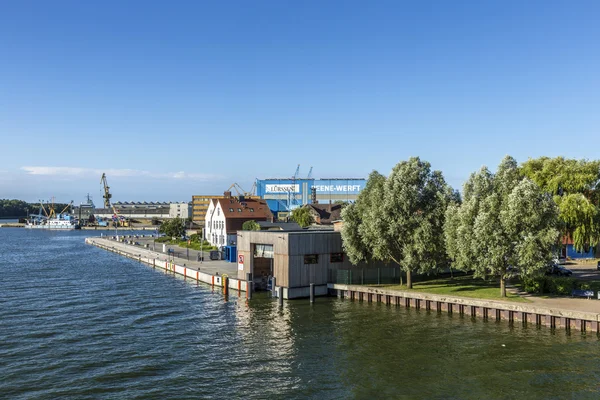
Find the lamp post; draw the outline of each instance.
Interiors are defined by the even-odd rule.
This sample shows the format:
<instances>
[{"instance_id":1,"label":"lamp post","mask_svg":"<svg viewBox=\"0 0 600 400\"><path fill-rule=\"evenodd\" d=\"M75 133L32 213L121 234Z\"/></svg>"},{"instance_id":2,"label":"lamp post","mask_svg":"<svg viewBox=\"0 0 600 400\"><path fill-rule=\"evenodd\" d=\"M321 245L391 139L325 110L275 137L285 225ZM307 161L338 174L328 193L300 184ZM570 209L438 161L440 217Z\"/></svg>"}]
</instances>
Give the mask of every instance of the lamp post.
<instances>
[{"instance_id":1,"label":"lamp post","mask_svg":"<svg viewBox=\"0 0 600 400\"><path fill-rule=\"evenodd\" d=\"M204 239L205 229L203 226L202 230L201 247L201 257L200 262L203 263L203 253Z\"/></svg>"}]
</instances>

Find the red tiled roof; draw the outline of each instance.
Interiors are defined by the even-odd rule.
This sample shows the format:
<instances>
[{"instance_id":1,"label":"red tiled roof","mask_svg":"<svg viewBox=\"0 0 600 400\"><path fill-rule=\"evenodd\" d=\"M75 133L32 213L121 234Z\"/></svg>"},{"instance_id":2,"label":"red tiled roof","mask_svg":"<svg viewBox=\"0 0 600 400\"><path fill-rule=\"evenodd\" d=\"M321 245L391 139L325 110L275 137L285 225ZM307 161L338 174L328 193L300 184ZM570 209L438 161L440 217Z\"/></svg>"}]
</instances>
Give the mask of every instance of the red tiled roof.
<instances>
[{"instance_id":1,"label":"red tiled roof","mask_svg":"<svg viewBox=\"0 0 600 400\"><path fill-rule=\"evenodd\" d=\"M273 221L273 216L265 200L259 199L247 199L249 198L240 199L236 197L229 197L231 198L214 199L214 201L219 203L226 219L226 230L229 235L241 229L244 222L251 220L258 221Z\"/></svg>"}]
</instances>

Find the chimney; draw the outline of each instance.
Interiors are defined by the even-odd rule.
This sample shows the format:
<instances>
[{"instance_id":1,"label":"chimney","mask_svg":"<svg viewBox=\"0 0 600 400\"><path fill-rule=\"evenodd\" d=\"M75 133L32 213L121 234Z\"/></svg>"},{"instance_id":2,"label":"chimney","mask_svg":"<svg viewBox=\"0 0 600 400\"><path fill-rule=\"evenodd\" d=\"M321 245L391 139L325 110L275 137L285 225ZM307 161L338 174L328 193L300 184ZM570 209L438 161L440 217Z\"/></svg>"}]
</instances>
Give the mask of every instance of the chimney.
<instances>
[{"instance_id":1,"label":"chimney","mask_svg":"<svg viewBox=\"0 0 600 400\"><path fill-rule=\"evenodd\" d=\"M229 191L225 191L224 193L224 197L228 199L232 198L231 197L231 192Z\"/></svg>"}]
</instances>

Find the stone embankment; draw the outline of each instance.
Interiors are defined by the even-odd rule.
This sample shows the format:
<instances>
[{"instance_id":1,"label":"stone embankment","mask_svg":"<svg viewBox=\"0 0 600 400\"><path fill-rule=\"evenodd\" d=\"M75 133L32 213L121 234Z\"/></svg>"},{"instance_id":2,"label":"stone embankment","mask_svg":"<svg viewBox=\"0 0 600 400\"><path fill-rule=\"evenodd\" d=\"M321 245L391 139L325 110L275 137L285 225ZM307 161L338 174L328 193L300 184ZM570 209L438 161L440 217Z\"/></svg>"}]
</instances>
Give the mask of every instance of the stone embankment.
<instances>
[{"instance_id":1,"label":"stone embankment","mask_svg":"<svg viewBox=\"0 0 600 400\"><path fill-rule=\"evenodd\" d=\"M360 301L379 302L391 305L402 306L431 311L444 312L498 321L502 320L525 325L546 326L552 328L572 329L589 333L600 334L600 312L581 311L558 308L549 308L527 303L515 303L430 294L421 292L396 290L358 285L328 284L329 290L338 296ZM583 300L597 303L600 311L600 300Z\"/></svg>"},{"instance_id":2,"label":"stone embankment","mask_svg":"<svg viewBox=\"0 0 600 400\"><path fill-rule=\"evenodd\" d=\"M169 271L197 281L206 283L213 286L222 287L227 294L230 289L247 293L247 281L238 279L236 265L222 261L212 261L206 262L192 261L179 257L175 257L141 247L127 244L113 239L98 237L85 238L86 243L151 266Z\"/></svg>"}]
</instances>

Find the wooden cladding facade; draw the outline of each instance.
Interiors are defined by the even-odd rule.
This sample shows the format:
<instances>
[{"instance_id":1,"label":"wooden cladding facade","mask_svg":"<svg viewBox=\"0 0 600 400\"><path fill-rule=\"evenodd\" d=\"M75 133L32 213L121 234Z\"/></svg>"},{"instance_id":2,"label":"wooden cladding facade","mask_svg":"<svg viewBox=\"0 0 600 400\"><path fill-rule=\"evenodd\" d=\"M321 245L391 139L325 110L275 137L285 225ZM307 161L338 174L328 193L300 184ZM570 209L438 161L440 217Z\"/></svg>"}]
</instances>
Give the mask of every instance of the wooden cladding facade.
<instances>
[{"instance_id":1,"label":"wooden cladding facade","mask_svg":"<svg viewBox=\"0 0 600 400\"><path fill-rule=\"evenodd\" d=\"M327 231L308 231L296 232L274 231L238 231L237 250L244 260L243 269L238 269L238 279L246 279L246 273L254 273L254 278L259 278L254 270L254 246L258 244L273 245L273 274L276 279L276 285L287 288L296 288L307 287L312 283L316 285L326 285L328 280L328 269L347 269L353 267L344 253L341 262L332 262L340 259L339 254L343 254L341 232ZM317 255L317 263L305 263L306 255ZM310 261L314 262L314 257L309 257Z\"/></svg>"}]
</instances>

